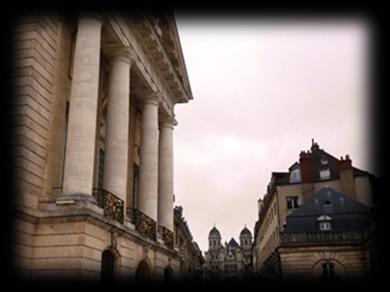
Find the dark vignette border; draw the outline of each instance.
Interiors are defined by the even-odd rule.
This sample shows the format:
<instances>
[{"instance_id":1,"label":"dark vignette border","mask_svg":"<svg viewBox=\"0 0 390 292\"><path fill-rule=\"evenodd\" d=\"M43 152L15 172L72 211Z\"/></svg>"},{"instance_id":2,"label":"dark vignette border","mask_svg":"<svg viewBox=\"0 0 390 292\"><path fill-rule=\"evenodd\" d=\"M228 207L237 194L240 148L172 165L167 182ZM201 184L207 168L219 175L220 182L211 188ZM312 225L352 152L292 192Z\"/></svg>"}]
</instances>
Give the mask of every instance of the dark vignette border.
<instances>
[{"instance_id":1,"label":"dark vignette border","mask_svg":"<svg viewBox=\"0 0 390 292\"><path fill-rule=\"evenodd\" d=\"M24 287L57 288L58 282L50 283L43 281L28 283L21 281L14 272L12 268L12 253L9 240L12 236L12 219L14 215L10 206L15 195L13 186L9 183L12 163L12 150L8 144L8 137L12 134L8 117L8 104L12 95L10 64L13 54L13 49L11 45L12 33L16 17L33 12L46 13L74 14L86 10L104 11L108 10L129 11L142 8L157 10L172 8L189 17L198 18L206 17L216 19L223 19L272 18L276 17L281 19L298 18L313 20L320 18L340 18L354 16L362 17L371 25L372 32L370 80L371 86L370 98L371 106L371 126L368 130L367 137L373 143L372 151L369 156L374 164L378 178L376 186L378 213L377 211L379 229L377 246L379 255L385 254L385 238L384 234L386 217L384 207L387 203L384 191L386 174L385 167L386 155L385 133L386 123L384 119L385 115L385 85L384 76L388 46L385 41L385 23L388 17L384 7L369 5L350 5L340 4L335 6L315 3L279 5L253 4L244 6L242 2L233 4L205 5L188 3L184 5L180 3L135 5L129 1L118 2L106 1L86 1L78 3L61 2L35 3L24 4L17 2L5 9L1 18L1 27L3 31L3 77L2 119L2 133L5 140L1 142L3 172L2 173L3 184L2 193L2 221L4 225L3 256L6 281ZM197 289L210 288L244 288L253 286L274 288L311 286L309 282L305 281L293 282L263 282L249 281L244 283L232 282L179 282L166 286L172 288L180 288L184 287ZM366 279L360 283L345 283L345 285L357 286L379 284L385 279L386 263L384 257L379 256L377 266L370 279ZM69 290L70 286L80 288L85 288L89 287L88 283L73 282L75 283L61 283L62 288ZM148 288L156 287L159 283L149 283ZM133 286L139 288L142 286Z\"/></svg>"}]
</instances>

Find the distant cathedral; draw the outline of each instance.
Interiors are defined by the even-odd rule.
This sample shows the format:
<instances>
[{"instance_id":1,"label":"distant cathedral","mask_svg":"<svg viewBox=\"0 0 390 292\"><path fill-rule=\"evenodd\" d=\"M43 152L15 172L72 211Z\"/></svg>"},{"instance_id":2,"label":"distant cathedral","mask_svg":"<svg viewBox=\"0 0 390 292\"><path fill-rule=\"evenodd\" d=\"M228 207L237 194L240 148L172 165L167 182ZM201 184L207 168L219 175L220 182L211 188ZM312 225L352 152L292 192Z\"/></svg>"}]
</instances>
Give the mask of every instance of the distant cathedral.
<instances>
[{"instance_id":1,"label":"distant cathedral","mask_svg":"<svg viewBox=\"0 0 390 292\"><path fill-rule=\"evenodd\" d=\"M209 244L209 250L205 253L206 261L206 269L208 276L212 277L216 276L217 277L223 276L224 277L239 277L249 273L252 271L252 234L246 227L242 230L239 237L240 241L239 245L234 238L230 239L229 243L221 244L221 235L218 229L214 226L210 231L208 236Z\"/></svg>"}]
</instances>

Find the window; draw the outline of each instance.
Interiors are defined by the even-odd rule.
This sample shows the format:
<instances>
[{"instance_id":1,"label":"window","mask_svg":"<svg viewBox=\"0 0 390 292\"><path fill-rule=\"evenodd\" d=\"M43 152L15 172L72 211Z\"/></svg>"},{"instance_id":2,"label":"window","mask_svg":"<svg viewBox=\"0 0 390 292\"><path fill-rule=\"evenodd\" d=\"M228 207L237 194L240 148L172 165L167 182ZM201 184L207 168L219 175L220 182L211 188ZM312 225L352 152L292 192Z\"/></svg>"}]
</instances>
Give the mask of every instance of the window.
<instances>
[{"instance_id":1,"label":"window","mask_svg":"<svg viewBox=\"0 0 390 292\"><path fill-rule=\"evenodd\" d=\"M134 163L133 166L133 179L132 192L133 204L134 208L137 208L138 206L138 202L137 197L138 199L139 180L139 169L138 165Z\"/></svg>"},{"instance_id":2,"label":"window","mask_svg":"<svg viewBox=\"0 0 390 292\"><path fill-rule=\"evenodd\" d=\"M298 204L298 196L290 196L286 198L287 202L287 209L294 209L299 207Z\"/></svg>"},{"instance_id":3,"label":"window","mask_svg":"<svg viewBox=\"0 0 390 292\"><path fill-rule=\"evenodd\" d=\"M102 253L101 268L101 281L106 282L110 283L114 281L115 277L115 256L110 250L106 250Z\"/></svg>"},{"instance_id":4,"label":"window","mask_svg":"<svg viewBox=\"0 0 390 292\"><path fill-rule=\"evenodd\" d=\"M104 170L104 164L105 150L101 148L99 150L99 161L98 178L98 188L101 189L103 188L103 184Z\"/></svg>"},{"instance_id":5,"label":"window","mask_svg":"<svg viewBox=\"0 0 390 292\"><path fill-rule=\"evenodd\" d=\"M331 230L331 223L328 221L323 221L325 222L320 222L319 225L320 230L323 231L327 231Z\"/></svg>"},{"instance_id":6,"label":"window","mask_svg":"<svg viewBox=\"0 0 390 292\"><path fill-rule=\"evenodd\" d=\"M301 173L299 168L295 168L297 169L292 170L290 174L290 183L294 183L301 182Z\"/></svg>"},{"instance_id":7,"label":"window","mask_svg":"<svg viewBox=\"0 0 390 292\"><path fill-rule=\"evenodd\" d=\"M327 200L324 202L324 206L331 206L332 205L331 201Z\"/></svg>"},{"instance_id":8,"label":"window","mask_svg":"<svg viewBox=\"0 0 390 292\"><path fill-rule=\"evenodd\" d=\"M324 169L326 170L321 170L319 174L320 174L320 179L322 180L329 179L330 177L330 170L328 169Z\"/></svg>"},{"instance_id":9,"label":"window","mask_svg":"<svg viewBox=\"0 0 390 292\"><path fill-rule=\"evenodd\" d=\"M67 140L68 128L69 112L69 108L70 106L69 101L66 101L65 114L65 125L63 150L62 163L62 171L61 182L61 186L63 186L64 175L65 165L65 157Z\"/></svg>"},{"instance_id":10,"label":"window","mask_svg":"<svg viewBox=\"0 0 390 292\"><path fill-rule=\"evenodd\" d=\"M72 80L73 71L74 55L75 51L76 37L76 31L73 31L71 37L71 48L69 58L68 76L69 79Z\"/></svg>"},{"instance_id":11,"label":"window","mask_svg":"<svg viewBox=\"0 0 390 292\"><path fill-rule=\"evenodd\" d=\"M334 264L330 262L327 262L322 264L322 278L325 279L331 279L335 277L334 266Z\"/></svg>"},{"instance_id":12,"label":"window","mask_svg":"<svg viewBox=\"0 0 390 292\"><path fill-rule=\"evenodd\" d=\"M328 164L328 161L326 156L324 155L320 158L320 162L323 166L324 165Z\"/></svg>"},{"instance_id":13,"label":"window","mask_svg":"<svg viewBox=\"0 0 390 292\"><path fill-rule=\"evenodd\" d=\"M331 224L332 218L326 215L321 215L321 216L317 218L318 224L318 228L319 226L320 231L327 231L331 230Z\"/></svg>"}]
</instances>

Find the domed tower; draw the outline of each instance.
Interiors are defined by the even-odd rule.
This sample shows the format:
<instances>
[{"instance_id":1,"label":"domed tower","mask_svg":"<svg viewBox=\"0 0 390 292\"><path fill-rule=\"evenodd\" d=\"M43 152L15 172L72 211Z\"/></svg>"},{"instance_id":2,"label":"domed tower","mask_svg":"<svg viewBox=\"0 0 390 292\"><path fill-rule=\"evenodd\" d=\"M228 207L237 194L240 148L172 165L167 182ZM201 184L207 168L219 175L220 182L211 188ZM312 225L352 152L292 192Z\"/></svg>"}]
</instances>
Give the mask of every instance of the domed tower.
<instances>
[{"instance_id":1,"label":"domed tower","mask_svg":"<svg viewBox=\"0 0 390 292\"><path fill-rule=\"evenodd\" d=\"M215 226L210 230L208 238L209 242L209 248L207 252L206 253L206 258L207 266L209 270L212 275L216 275L220 273L222 271L223 265L223 254L224 248L221 244L221 235L217 228Z\"/></svg>"},{"instance_id":2,"label":"domed tower","mask_svg":"<svg viewBox=\"0 0 390 292\"><path fill-rule=\"evenodd\" d=\"M252 235L249 229L245 226L243 230L241 231L240 236L240 245L242 249L244 264L244 270L247 271L251 271L252 267Z\"/></svg>"},{"instance_id":3,"label":"domed tower","mask_svg":"<svg viewBox=\"0 0 390 292\"><path fill-rule=\"evenodd\" d=\"M221 245L221 235L217 228L215 226L210 230L208 238L209 242L209 249L218 249Z\"/></svg>"},{"instance_id":4,"label":"domed tower","mask_svg":"<svg viewBox=\"0 0 390 292\"><path fill-rule=\"evenodd\" d=\"M251 248L252 240L252 236L250 230L245 226L243 230L241 231L240 236L240 242L241 248L246 249Z\"/></svg>"}]
</instances>

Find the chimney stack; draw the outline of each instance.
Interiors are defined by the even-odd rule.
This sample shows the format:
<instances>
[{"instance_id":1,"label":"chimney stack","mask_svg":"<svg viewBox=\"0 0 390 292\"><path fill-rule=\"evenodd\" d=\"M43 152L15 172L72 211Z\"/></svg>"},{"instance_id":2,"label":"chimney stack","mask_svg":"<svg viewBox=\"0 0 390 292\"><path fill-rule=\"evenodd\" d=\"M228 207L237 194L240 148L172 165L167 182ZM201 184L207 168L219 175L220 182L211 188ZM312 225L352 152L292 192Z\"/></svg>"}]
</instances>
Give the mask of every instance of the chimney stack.
<instances>
[{"instance_id":1,"label":"chimney stack","mask_svg":"<svg viewBox=\"0 0 390 292\"><path fill-rule=\"evenodd\" d=\"M347 170L352 169L352 162L349 155L348 154L345 156L345 160L342 156L340 159L339 164L339 168L340 172L342 170Z\"/></svg>"},{"instance_id":2,"label":"chimney stack","mask_svg":"<svg viewBox=\"0 0 390 292\"><path fill-rule=\"evenodd\" d=\"M309 183L313 181L312 165L312 161L311 154L310 152L301 151L300 156L300 161L299 159L301 172L302 182L305 183Z\"/></svg>"},{"instance_id":3,"label":"chimney stack","mask_svg":"<svg viewBox=\"0 0 390 292\"><path fill-rule=\"evenodd\" d=\"M350 155L346 155L344 159L342 156L339 162L339 168L340 176L341 188L342 192L348 194L352 196L352 198L356 199L354 179L353 171L352 162L349 156Z\"/></svg>"}]
</instances>

